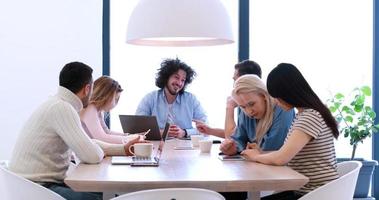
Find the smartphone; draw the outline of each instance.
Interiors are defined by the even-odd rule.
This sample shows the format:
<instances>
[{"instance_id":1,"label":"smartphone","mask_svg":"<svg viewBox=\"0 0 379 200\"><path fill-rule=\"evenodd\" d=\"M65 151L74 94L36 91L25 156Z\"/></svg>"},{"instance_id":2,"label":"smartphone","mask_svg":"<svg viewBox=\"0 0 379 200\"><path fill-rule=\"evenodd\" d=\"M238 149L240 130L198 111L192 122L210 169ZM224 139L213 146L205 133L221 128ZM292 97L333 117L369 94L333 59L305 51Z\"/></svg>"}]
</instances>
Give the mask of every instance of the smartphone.
<instances>
[{"instance_id":1,"label":"smartphone","mask_svg":"<svg viewBox=\"0 0 379 200\"><path fill-rule=\"evenodd\" d=\"M213 144L221 144L221 140L213 140Z\"/></svg>"},{"instance_id":2,"label":"smartphone","mask_svg":"<svg viewBox=\"0 0 379 200\"><path fill-rule=\"evenodd\" d=\"M233 156L225 155L219 155L218 158L223 161L242 161L246 159L242 156L240 155L231 155Z\"/></svg>"}]
</instances>

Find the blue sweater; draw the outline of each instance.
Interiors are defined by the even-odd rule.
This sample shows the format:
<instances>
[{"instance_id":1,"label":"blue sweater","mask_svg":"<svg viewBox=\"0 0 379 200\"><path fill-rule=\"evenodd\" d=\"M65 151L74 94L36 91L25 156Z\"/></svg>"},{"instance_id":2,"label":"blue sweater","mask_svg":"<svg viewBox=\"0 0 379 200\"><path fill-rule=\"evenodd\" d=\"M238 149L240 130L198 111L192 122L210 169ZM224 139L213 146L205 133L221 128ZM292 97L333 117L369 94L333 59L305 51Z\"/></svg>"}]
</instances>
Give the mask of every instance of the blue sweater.
<instances>
[{"instance_id":1,"label":"blue sweater","mask_svg":"<svg viewBox=\"0 0 379 200\"><path fill-rule=\"evenodd\" d=\"M274 106L274 115L272 124L268 131L264 136L260 145L260 148L265 151L269 151L278 150L283 144L287 135L289 129L294 118L295 114L293 109L289 111L285 111L278 106ZM234 141L236 141L238 148L238 153L245 149L248 142L252 142L255 140L256 132L256 119L247 116L243 111L239 112L237 128L235 133L231 136Z\"/></svg>"}]
</instances>

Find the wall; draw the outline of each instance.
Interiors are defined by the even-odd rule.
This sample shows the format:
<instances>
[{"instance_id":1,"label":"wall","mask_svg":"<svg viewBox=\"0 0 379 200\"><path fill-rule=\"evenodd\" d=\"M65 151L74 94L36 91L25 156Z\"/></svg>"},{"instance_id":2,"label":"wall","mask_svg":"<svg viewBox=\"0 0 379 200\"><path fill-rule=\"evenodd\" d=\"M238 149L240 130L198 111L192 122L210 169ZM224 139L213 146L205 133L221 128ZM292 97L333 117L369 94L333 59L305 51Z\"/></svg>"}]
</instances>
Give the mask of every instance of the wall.
<instances>
[{"instance_id":1,"label":"wall","mask_svg":"<svg viewBox=\"0 0 379 200\"><path fill-rule=\"evenodd\" d=\"M94 77L101 75L102 63L102 0L82 0L78 1L72 0L59 1L55 0L36 0L32 1L24 0L0 0L0 104L2 108L0 118L0 160L10 158L13 147L22 126L36 107L49 96L55 94L58 84L58 77L60 69L67 63L73 61L81 61L91 66L94 70Z\"/></svg>"}]
</instances>

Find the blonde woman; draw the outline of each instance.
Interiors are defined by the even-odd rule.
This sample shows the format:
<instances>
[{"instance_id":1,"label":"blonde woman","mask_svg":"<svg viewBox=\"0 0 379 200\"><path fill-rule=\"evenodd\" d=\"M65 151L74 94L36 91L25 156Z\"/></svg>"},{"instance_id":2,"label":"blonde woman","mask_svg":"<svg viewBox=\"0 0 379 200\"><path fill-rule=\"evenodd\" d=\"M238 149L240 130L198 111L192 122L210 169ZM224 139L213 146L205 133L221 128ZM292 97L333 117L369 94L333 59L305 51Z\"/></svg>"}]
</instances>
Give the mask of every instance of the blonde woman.
<instances>
[{"instance_id":1,"label":"blonde woman","mask_svg":"<svg viewBox=\"0 0 379 200\"><path fill-rule=\"evenodd\" d=\"M122 144L124 139L127 139L123 133L112 131L106 126L104 119L104 113L108 112L116 106L119 100L121 93L123 90L117 81L108 76L103 76L94 81L93 92L89 102L89 105L80 112L80 116L82 123L84 129L90 138L99 140L104 142L116 144Z\"/></svg>"},{"instance_id":2,"label":"blonde woman","mask_svg":"<svg viewBox=\"0 0 379 200\"><path fill-rule=\"evenodd\" d=\"M268 93L265 85L259 77L255 75L243 75L236 80L234 84L234 88L232 92L232 97L239 107L243 110L243 114L239 116L236 132L229 138L224 140L219 149L225 154L230 155L238 154L247 148L257 148L264 151L270 151L279 149L283 144L292 121L294 117L294 110L285 111L275 104Z\"/></svg>"}]
</instances>

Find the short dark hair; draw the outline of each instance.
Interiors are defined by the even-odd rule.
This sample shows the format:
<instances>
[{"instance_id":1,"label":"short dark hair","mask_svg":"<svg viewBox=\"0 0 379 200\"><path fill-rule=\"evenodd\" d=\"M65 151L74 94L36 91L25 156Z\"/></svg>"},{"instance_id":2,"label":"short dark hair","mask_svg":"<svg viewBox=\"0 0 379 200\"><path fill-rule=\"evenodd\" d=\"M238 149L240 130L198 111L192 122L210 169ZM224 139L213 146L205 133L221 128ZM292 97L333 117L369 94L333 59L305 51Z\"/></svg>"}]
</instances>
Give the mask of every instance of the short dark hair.
<instances>
[{"instance_id":1,"label":"short dark hair","mask_svg":"<svg viewBox=\"0 0 379 200\"><path fill-rule=\"evenodd\" d=\"M163 89L167 84L169 77L173 74L180 70L180 69L186 72L186 79L182 90L179 91L179 95L183 93L187 85L190 84L196 75L196 72L189 66L185 63L176 58L177 59L165 59L161 64L161 66L158 70L156 77L155 85L160 88Z\"/></svg>"},{"instance_id":2,"label":"short dark hair","mask_svg":"<svg viewBox=\"0 0 379 200\"><path fill-rule=\"evenodd\" d=\"M66 64L61 71L59 77L59 85L66 88L72 92L76 94L78 92L87 84L88 84L92 82L92 75L93 69L87 65L83 63L79 62L72 62L67 64Z\"/></svg>"},{"instance_id":3,"label":"short dark hair","mask_svg":"<svg viewBox=\"0 0 379 200\"><path fill-rule=\"evenodd\" d=\"M338 138L339 132L337 123L335 119L332 115L330 111L323 103L312 89L301 73L294 65L286 63L281 63L270 72L267 78L267 88L270 95L275 98L279 98L292 106L296 107L309 108L313 109L319 112L323 118L326 124L332 131L335 138Z\"/></svg>"},{"instance_id":4,"label":"short dark hair","mask_svg":"<svg viewBox=\"0 0 379 200\"><path fill-rule=\"evenodd\" d=\"M259 64L253 61L249 60L245 60L238 63L234 66L235 70L239 71L238 72L238 76L241 76L247 74L254 74L261 78L262 74L261 68L260 68Z\"/></svg>"}]
</instances>

